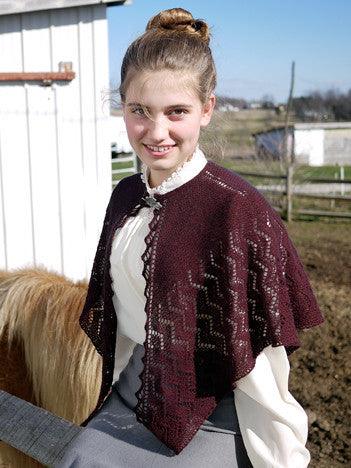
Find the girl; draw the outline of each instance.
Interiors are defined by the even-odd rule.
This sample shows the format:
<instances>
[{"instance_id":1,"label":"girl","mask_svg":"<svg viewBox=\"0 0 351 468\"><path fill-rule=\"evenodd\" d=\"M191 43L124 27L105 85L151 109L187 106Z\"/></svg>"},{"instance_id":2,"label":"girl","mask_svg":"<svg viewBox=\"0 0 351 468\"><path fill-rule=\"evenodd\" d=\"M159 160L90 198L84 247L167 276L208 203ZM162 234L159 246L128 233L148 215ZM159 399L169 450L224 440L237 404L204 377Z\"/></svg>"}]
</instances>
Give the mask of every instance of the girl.
<instances>
[{"instance_id":1,"label":"girl","mask_svg":"<svg viewBox=\"0 0 351 468\"><path fill-rule=\"evenodd\" d=\"M305 446L308 427L305 411L288 391L289 363L286 356L300 346L297 331L320 324L323 320L302 265L279 217L260 194L239 176L208 160L198 145L200 129L209 124L215 104L216 71L209 45L209 29L204 21L194 19L187 10L176 8L161 12L149 21L145 33L129 46L122 64L120 92L129 141L142 162L142 172L122 180L111 194L93 267L86 302L79 322L103 358L103 372L100 396L95 411L81 424L85 429L71 443L59 467L118 467L171 466L201 468L217 465L224 467L267 467L302 468L308 465L311 456Z\"/></svg>"}]
</instances>

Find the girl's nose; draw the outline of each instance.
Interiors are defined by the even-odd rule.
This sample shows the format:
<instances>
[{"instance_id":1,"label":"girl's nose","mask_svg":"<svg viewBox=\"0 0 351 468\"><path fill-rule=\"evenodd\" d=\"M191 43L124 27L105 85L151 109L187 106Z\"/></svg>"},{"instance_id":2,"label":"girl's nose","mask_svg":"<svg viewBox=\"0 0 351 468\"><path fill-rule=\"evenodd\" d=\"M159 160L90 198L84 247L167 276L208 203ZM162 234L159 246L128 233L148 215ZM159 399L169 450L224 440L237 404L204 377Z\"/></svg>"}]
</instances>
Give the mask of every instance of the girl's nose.
<instances>
[{"instance_id":1,"label":"girl's nose","mask_svg":"<svg viewBox=\"0 0 351 468\"><path fill-rule=\"evenodd\" d=\"M159 120L149 120L148 132L150 139L156 143L161 141L168 137L169 132L169 128L167 123L163 120L161 119L157 119Z\"/></svg>"}]
</instances>

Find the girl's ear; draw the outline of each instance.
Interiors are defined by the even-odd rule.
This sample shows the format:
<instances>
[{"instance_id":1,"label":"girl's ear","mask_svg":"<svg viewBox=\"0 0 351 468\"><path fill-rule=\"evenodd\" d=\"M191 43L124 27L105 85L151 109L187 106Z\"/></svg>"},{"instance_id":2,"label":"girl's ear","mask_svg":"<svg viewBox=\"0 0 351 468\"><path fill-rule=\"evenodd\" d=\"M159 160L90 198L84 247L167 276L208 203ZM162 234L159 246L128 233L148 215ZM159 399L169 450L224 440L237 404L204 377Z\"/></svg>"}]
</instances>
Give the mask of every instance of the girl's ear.
<instances>
[{"instance_id":1,"label":"girl's ear","mask_svg":"<svg viewBox=\"0 0 351 468\"><path fill-rule=\"evenodd\" d=\"M126 120L125 115L126 108L125 103L122 102L121 104L123 116L124 121Z\"/></svg>"},{"instance_id":2,"label":"girl's ear","mask_svg":"<svg viewBox=\"0 0 351 468\"><path fill-rule=\"evenodd\" d=\"M216 98L214 94L212 94L207 102L203 107L201 119L200 124L201 127L204 127L208 125L211 119L212 115L216 102Z\"/></svg>"}]
</instances>

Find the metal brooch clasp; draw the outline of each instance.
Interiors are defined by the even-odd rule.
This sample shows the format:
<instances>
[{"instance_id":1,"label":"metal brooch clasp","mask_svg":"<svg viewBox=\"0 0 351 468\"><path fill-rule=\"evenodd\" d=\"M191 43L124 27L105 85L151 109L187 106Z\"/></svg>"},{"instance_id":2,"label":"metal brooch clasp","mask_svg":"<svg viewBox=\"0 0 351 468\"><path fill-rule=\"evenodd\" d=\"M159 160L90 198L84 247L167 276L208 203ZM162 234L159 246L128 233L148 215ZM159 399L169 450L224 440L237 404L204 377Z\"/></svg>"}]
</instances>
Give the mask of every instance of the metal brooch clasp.
<instances>
[{"instance_id":1,"label":"metal brooch clasp","mask_svg":"<svg viewBox=\"0 0 351 468\"><path fill-rule=\"evenodd\" d=\"M162 207L162 204L156 200L153 196L144 196L143 199L149 207L158 209Z\"/></svg>"}]
</instances>

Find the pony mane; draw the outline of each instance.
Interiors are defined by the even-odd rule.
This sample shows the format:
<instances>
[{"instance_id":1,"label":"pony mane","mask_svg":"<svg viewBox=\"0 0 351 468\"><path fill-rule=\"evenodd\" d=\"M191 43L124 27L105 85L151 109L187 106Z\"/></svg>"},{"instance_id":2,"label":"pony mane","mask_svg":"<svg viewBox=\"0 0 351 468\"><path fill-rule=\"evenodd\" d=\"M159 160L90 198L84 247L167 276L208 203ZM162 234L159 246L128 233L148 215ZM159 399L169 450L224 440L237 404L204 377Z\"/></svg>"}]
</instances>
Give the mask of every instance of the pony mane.
<instances>
[{"instance_id":1,"label":"pony mane","mask_svg":"<svg viewBox=\"0 0 351 468\"><path fill-rule=\"evenodd\" d=\"M7 353L1 353L0 362L0 388L6 385L6 379L12 378L6 371L6 365L11 359L11 354L21 352L24 358L23 367L19 373L23 379L27 376L30 383L33 403L77 424L84 420L95 406L101 383L101 358L80 326L78 321L87 293L87 281L74 282L43 267L38 268L22 268L11 271L0 270L0 342L7 347ZM11 393L15 394L16 382Z\"/></svg>"}]
</instances>

